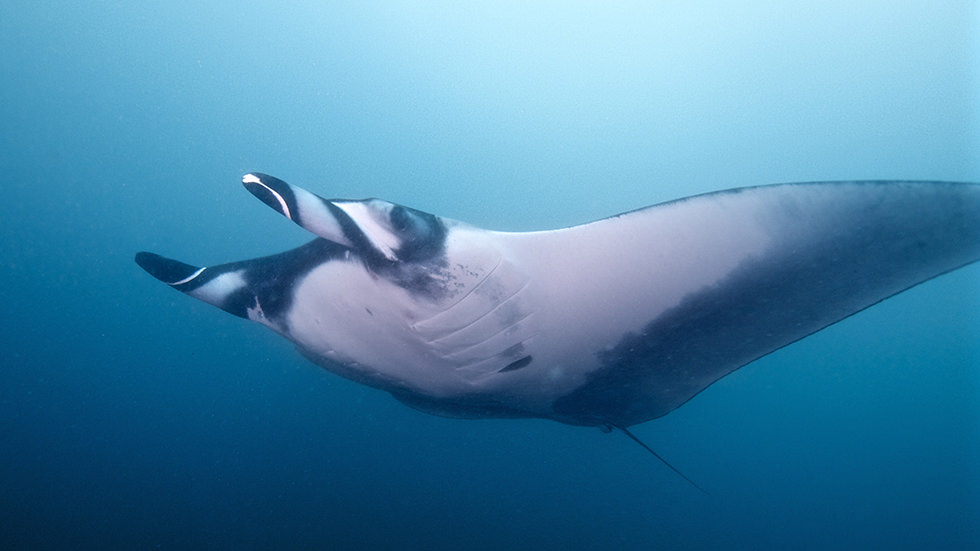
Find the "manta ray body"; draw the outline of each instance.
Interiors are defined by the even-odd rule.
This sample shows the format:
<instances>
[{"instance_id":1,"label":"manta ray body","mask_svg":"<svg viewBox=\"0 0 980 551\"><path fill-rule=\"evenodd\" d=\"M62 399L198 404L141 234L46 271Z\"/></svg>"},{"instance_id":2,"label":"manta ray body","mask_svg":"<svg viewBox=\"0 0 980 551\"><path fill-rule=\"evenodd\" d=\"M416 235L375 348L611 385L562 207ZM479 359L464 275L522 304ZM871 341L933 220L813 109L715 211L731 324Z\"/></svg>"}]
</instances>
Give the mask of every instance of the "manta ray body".
<instances>
[{"instance_id":1,"label":"manta ray body","mask_svg":"<svg viewBox=\"0 0 980 551\"><path fill-rule=\"evenodd\" d=\"M266 174L246 174L243 185L264 203L318 237L304 245L277 255L201 268L149 253L137 253L136 262L153 276L176 289L241 317L259 322L293 342L304 356L336 374L386 391L412 407L434 414L461 417L538 417L576 425L624 428L665 415L732 371L917 284L980 259L980 185L933 182L846 182L783 184L721 191L669 202L567 229L521 233L490 231L382 200L328 200Z\"/></svg>"}]
</instances>

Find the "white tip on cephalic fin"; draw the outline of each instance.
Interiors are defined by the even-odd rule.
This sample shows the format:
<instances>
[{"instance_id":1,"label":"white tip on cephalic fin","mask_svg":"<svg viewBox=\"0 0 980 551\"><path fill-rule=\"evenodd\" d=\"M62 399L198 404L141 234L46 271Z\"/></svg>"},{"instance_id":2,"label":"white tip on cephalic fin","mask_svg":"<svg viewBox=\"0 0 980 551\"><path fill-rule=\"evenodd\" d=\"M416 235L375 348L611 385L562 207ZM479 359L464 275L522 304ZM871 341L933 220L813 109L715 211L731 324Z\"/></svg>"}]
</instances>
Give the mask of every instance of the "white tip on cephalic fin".
<instances>
[{"instance_id":1,"label":"white tip on cephalic fin","mask_svg":"<svg viewBox=\"0 0 980 551\"><path fill-rule=\"evenodd\" d=\"M250 173L245 175L242 179L243 183L254 183L260 185L271 193L276 199L281 207L281 211L286 218L293 220L288 204L282 196L277 192L261 181L259 177Z\"/></svg>"}]
</instances>

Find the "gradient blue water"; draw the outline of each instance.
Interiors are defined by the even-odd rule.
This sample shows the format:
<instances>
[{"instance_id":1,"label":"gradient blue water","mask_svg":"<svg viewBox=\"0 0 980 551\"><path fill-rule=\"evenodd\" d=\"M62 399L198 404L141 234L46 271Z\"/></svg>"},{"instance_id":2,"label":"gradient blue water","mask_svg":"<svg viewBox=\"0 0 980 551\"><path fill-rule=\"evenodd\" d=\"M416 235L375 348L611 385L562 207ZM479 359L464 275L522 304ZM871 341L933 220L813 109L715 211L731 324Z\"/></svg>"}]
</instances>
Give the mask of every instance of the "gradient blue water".
<instances>
[{"instance_id":1,"label":"gradient blue water","mask_svg":"<svg viewBox=\"0 0 980 551\"><path fill-rule=\"evenodd\" d=\"M980 13L975 2L699 3L299 3L27 2L0 4L0 167L2 174L0 254L0 545L10 549L331 549L968 548L980 545L980 265L942 277L737 372L664 419L636 427L635 432L713 494L703 497L621 435L539 421L459 421L426 416L307 364L274 334L166 289L136 268L131 255L144 248L202 264L256 256L299 245L307 237L241 190L239 177L258 169L335 197L377 196L488 227L521 230L573 224L692 193L743 185L802 180L896 178L980 181Z\"/></svg>"}]
</instances>

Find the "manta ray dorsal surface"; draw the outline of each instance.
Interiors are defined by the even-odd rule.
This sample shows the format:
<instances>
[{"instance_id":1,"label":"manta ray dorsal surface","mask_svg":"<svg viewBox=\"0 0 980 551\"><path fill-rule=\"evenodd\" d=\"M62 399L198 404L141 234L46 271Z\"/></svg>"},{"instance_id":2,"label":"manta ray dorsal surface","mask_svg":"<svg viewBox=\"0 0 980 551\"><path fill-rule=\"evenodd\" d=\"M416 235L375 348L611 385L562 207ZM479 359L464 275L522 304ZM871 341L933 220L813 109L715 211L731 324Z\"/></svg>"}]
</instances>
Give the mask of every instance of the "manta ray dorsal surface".
<instances>
[{"instance_id":1,"label":"manta ray dorsal surface","mask_svg":"<svg viewBox=\"0 0 980 551\"><path fill-rule=\"evenodd\" d=\"M937 182L841 182L784 184L728 190L677 200L566 229L524 233L490 231L382 200L329 200L265 174L251 173L243 179L246 188L267 205L318 237L301 247L272 256L200 268L148 253L137 254L136 261L153 276L177 289L236 315L265 324L295 344L304 356L339 375L385 390L410 406L435 414L463 417L540 417L577 425L626 427L665 415L726 374L908 288L980 259L980 185Z\"/></svg>"}]
</instances>

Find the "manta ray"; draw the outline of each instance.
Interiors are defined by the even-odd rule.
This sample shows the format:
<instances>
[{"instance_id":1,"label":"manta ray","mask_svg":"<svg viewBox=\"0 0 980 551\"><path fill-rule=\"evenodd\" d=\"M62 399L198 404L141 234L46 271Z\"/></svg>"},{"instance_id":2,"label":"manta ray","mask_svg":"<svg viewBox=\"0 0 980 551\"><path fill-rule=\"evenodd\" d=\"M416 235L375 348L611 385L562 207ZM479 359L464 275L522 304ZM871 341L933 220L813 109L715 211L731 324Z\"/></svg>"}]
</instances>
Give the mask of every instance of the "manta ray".
<instances>
[{"instance_id":1,"label":"manta ray","mask_svg":"<svg viewBox=\"0 0 980 551\"><path fill-rule=\"evenodd\" d=\"M316 237L303 246L275 255L201 268L142 251L134 259L148 273L177 290L278 332L314 363L341 376L388 392L402 403L431 414L467 418L545 418L568 424L621 429L635 439L626 427L664 416L734 370L913 286L980 259L980 184L884 181L777 184L720 191L677 200L564 229L518 233L487 230L380 199L352 200L327 199L268 175L253 172L242 179L248 192Z\"/></svg>"}]
</instances>

